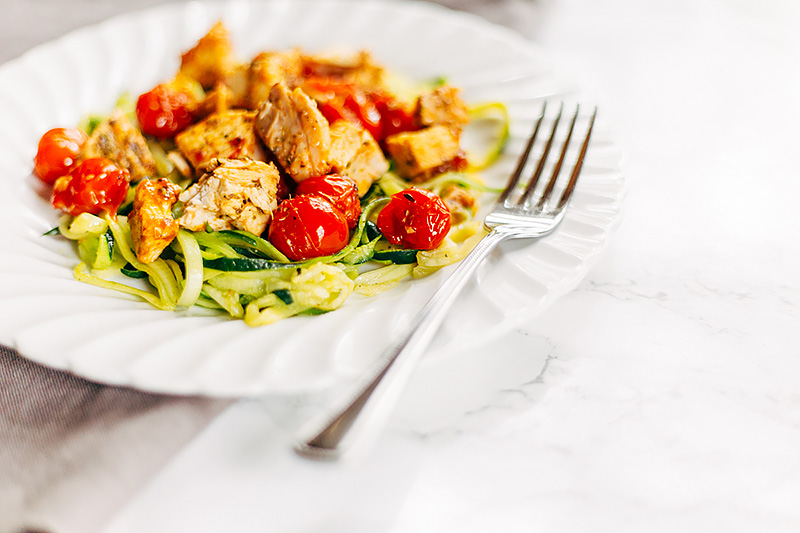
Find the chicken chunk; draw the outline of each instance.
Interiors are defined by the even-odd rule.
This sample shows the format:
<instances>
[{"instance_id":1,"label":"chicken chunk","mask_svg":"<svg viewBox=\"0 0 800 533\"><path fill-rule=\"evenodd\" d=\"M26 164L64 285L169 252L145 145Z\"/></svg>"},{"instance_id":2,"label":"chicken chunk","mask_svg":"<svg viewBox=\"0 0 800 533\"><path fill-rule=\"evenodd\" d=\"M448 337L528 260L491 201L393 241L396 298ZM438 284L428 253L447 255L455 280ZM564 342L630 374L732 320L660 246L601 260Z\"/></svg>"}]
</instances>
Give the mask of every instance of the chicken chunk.
<instances>
[{"instance_id":1,"label":"chicken chunk","mask_svg":"<svg viewBox=\"0 0 800 533\"><path fill-rule=\"evenodd\" d=\"M469 112L467 106L460 97L460 89L445 85L419 97L416 112L416 119L420 126L425 127L436 125L444 125L458 133L469 121Z\"/></svg>"},{"instance_id":2,"label":"chicken chunk","mask_svg":"<svg viewBox=\"0 0 800 533\"><path fill-rule=\"evenodd\" d=\"M462 170L466 165L466 160L460 147L458 137L452 130L445 126L439 125L420 130L395 134L386 138L386 149L395 163L397 172L403 177L417 181L424 180L450 170Z\"/></svg>"},{"instance_id":3,"label":"chicken chunk","mask_svg":"<svg viewBox=\"0 0 800 533\"><path fill-rule=\"evenodd\" d=\"M225 75L224 84L230 91L230 101L231 107L242 108L249 108L250 73L251 63L239 63L232 67L230 71Z\"/></svg>"},{"instance_id":4,"label":"chicken chunk","mask_svg":"<svg viewBox=\"0 0 800 533\"><path fill-rule=\"evenodd\" d=\"M144 263L153 263L177 235L179 230L178 222L172 217L172 206L177 202L181 188L166 178L161 178L153 180L144 180L137 185L135 192L132 211L128 217L134 249L139 260Z\"/></svg>"},{"instance_id":5,"label":"chicken chunk","mask_svg":"<svg viewBox=\"0 0 800 533\"><path fill-rule=\"evenodd\" d=\"M182 54L179 73L187 76L197 81L206 88L210 88L218 82L223 81L228 73L232 70L235 64L232 51L232 45L229 39L228 31L221 22L217 22L206 35L201 38L193 48Z\"/></svg>"},{"instance_id":6,"label":"chicken chunk","mask_svg":"<svg viewBox=\"0 0 800 533\"><path fill-rule=\"evenodd\" d=\"M358 125L346 120L339 120L330 125L330 136L331 140L330 159L332 170L352 179L357 183L360 195L364 195L375 180L388 171L389 165L379 145L368 131Z\"/></svg>"},{"instance_id":7,"label":"chicken chunk","mask_svg":"<svg viewBox=\"0 0 800 533\"><path fill-rule=\"evenodd\" d=\"M332 78L355 84L374 91L381 91L387 88L386 83L387 73L384 68L377 63L368 51L362 50L355 53L334 53L311 55L303 55L302 61L305 73L313 77Z\"/></svg>"},{"instance_id":8,"label":"chicken chunk","mask_svg":"<svg viewBox=\"0 0 800 533\"><path fill-rule=\"evenodd\" d=\"M252 109L258 108L261 103L268 99L272 88L276 83L281 83L290 89L296 88L301 81L303 70L300 51L296 48L284 51L276 52L264 52L257 55L251 63L249 72L247 106Z\"/></svg>"},{"instance_id":9,"label":"chicken chunk","mask_svg":"<svg viewBox=\"0 0 800 533\"><path fill-rule=\"evenodd\" d=\"M82 153L82 158L104 157L114 162L129 171L132 181L137 182L141 179L155 175L157 171L156 163L141 132L131 123L123 112L116 109L108 118L97 126L90 136Z\"/></svg>"},{"instance_id":10,"label":"chicken chunk","mask_svg":"<svg viewBox=\"0 0 800 533\"><path fill-rule=\"evenodd\" d=\"M180 132L175 139L177 147L196 170L202 170L205 165L213 159L238 159L245 158L263 160L263 154L256 137L253 126L255 113L242 110L230 110L223 113L213 113L200 122Z\"/></svg>"},{"instance_id":11,"label":"chicken chunk","mask_svg":"<svg viewBox=\"0 0 800 533\"><path fill-rule=\"evenodd\" d=\"M191 110L192 116L196 121L215 113L221 114L226 112L231 108L234 97L230 88L223 83L217 83L212 90L207 92L204 99L196 103Z\"/></svg>"},{"instance_id":12,"label":"chicken chunk","mask_svg":"<svg viewBox=\"0 0 800 533\"><path fill-rule=\"evenodd\" d=\"M207 225L214 230L239 229L258 235L266 229L277 206L277 187L280 175L274 164L246 159L222 159L213 161L209 164L207 173L196 183L182 193L179 198L184 204L184 212L178 221L181 227L194 231L204 230Z\"/></svg>"},{"instance_id":13,"label":"chicken chunk","mask_svg":"<svg viewBox=\"0 0 800 533\"><path fill-rule=\"evenodd\" d=\"M280 83L273 86L267 99L259 108L255 121L256 130L268 149L272 151L278 161L289 175L297 182L313 176L327 174L330 168L329 155L331 140L328 122L317 108L316 103L312 100L299 88L290 91L284 84Z\"/></svg>"}]
</instances>

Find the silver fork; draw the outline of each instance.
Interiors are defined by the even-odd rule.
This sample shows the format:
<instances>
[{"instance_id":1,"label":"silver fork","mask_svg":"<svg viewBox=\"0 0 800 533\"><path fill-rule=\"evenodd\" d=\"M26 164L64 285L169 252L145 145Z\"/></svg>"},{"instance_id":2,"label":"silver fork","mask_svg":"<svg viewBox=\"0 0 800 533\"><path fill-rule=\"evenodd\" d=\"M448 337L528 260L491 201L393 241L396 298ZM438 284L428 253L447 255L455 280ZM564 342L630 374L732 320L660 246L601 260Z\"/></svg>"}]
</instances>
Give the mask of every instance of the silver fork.
<instances>
[{"instance_id":1,"label":"silver fork","mask_svg":"<svg viewBox=\"0 0 800 533\"><path fill-rule=\"evenodd\" d=\"M295 445L295 451L303 457L332 460L367 445L376 435L393 408L416 363L430 342L456 298L478 266L501 241L512 238L541 238L553 232L562 220L582 167L589 143L597 111L596 107L589 120L585 135L568 181L555 204L552 197L572 138L580 108L576 108L557 160L552 169L549 180L536 200L533 196L549 156L563 112L563 102L560 107L531 179L522 191L519 183L544 120L546 111L545 103L517 166L506 187L485 219L487 234L431 298L415 318L406 333L387 350L370 373L363 378L350 393L328 411L314 419L300 431L300 439Z\"/></svg>"}]
</instances>

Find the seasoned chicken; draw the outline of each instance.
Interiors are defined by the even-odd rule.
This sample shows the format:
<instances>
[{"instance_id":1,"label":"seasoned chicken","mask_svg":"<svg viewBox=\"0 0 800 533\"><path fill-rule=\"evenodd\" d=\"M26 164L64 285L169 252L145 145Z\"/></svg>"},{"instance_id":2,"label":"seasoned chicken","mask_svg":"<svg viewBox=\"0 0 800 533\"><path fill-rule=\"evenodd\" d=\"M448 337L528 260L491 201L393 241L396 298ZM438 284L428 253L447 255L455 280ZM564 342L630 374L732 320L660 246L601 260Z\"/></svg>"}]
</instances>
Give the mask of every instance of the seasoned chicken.
<instances>
[{"instance_id":1,"label":"seasoned chicken","mask_svg":"<svg viewBox=\"0 0 800 533\"><path fill-rule=\"evenodd\" d=\"M206 35L201 38L193 48L182 54L179 74L185 75L197 81L206 88L210 88L218 82L223 81L228 73L233 69L235 63L232 52L232 47L227 30L221 22L217 22Z\"/></svg>"},{"instance_id":2,"label":"seasoned chicken","mask_svg":"<svg viewBox=\"0 0 800 533\"><path fill-rule=\"evenodd\" d=\"M459 147L459 141L457 135L446 126L438 125L420 130L395 134L387 137L385 141L387 150L396 165L397 172L403 177L417 181L424 180L450 170L462 170L466 165L466 161Z\"/></svg>"},{"instance_id":3,"label":"seasoned chicken","mask_svg":"<svg viewBox=\"0 0 800 533\"><path fill-rule=\"evenodd\" d=\"M248 93L247 108L257 109L261 103L268 99L272 88L276 83L281 83L292 90L299 85L303 72L302 57L299 49L290 49L285 51L260 53L255 57L250 66L248 85Z\"/></svg>"},{"instance_id":4,"label":"seasoned chicken","mask_svg":"<svg viewBox=\"0 0 800 533\"><path fill-rule=\"evenodd\" d=\"M224 79L224 84L230 91L230 101L231 107L244 108L249 108L250 73L251 63L241 63L233 66Z\"/></svg>"},{"instance_id":5,"label":"seasoned chicken","mask_svg":"<svg viewBox=\"0 0 800 533\"><path fill-rule=\"evenodd\" d=\"M329 155L331 141L328 121L318 110L316 104L299 88L290 91L284 84L279 83L273 86L267 100L260 105L255 121L255 128L268 149L272 151L278 161L289 175L297 182L313 176L327 174L330 168Z\"/></svg>"},{"instance_id":6,"label":"seasoned chicken","mask_svg":"<svg viewBox=\"0 0 800 533\"><path fill-rule=\"evenodd\" d=\"M212 90L208 91L202 101L196 103L191 111L192 115L195 120L199 120L215 113L221 114L227 112L233 105L234 96L230 88L223 83L217 83Z\"/></svg>"},{"instance_id":7,"label":"seasoned chicken","mask_svg":"<svg viewBox=\"0 0 800 533\"><path fill-rule=\"evenodd\" d=\"M445 85L419 97L416 112L416 118L419 125L425 127L436 125L443 125L449 127L455 132L459 132L469 121L469 112L467 106L460 97L460 89Z\"/></svg>"},{"instance_id":8,"label":"seasoned chicken","mask_svg":"<svg viewBox=\"0 0 800 533\"><path fill-rule=\"evenodd\" d=\"M172 206L177 202L181 188L166 178L160 178L153 180L143 180L136 187L132 210L128 217L134 249L139 260L144 263L153 263L177 235L179 230L178 222L172 217Z\"/></svg>"},{"instance_id":9,"label":"seasoned chicken","mask_svg":"<svg viewBox=\"0 0 800 533\"><path fill-rule=\"evenodd\" d=\"M130 122L122 111L116 109L108 118L97 126L89 137L81 156L84 159L103 156L129 171L131 177L131 181L136 182L144 178L154 176L157 171L156 163L141 132Z\"/></svg>"},{"instance_id":10,"label":"seasoned chicken","mask_svg":"<svg viewBox=\"0 0 800 533\"><path fill-rule=\"evenodd\" d=\"M184 212L178 221L181 227L194 231L204 230L207 225L214 230L220 230L236 228L258 235L265 230L277 205L277 187L280 175L274 164L246 159L222 159L213 161L209 164L207 173L196 183L182 193L179 198L184 204Z\"/></svg>"},{"instance_id":11,"label":"seasoned chicken","mask_svg":"<svg viewBox=\"0 0 800 533\"><path fill-rule=\"evenodd\" d=\"M368 51L362 50L355 53L339 54L335 53L311 55L303 55L302 59L304 72L310 77L334 78L375 91L385 90L387 74L384 68L377 63Z\"/></svg>"},{"instance_id":12,"label":"seasoned chicken","mask_svg":"<svg viewBox=\"0 0 800 533\"><path fill-rule=\"evenodd\" d=\"M231 110L226 112L212 114L200 122L180 132L175 138L176 146L196 170L201 170L211 159L238 159L242 158L263 159L263 153L257 141L253 126L255 113L242 110Z\"/></svg>"},{"instance_id":13,"label":"seasoned chicken","mask_svg":"<svg viewBox=\"0 0 800 533\"><path fill-rule=\"evenodd\" d=\"M338 120L330 126L331 147L329 153L332 170L352 179L357 183L360 195L364 195L372 183L389 169L389 165L380 147L369 132L360 126L346 120Z\"/></svg>"}]
</instances>

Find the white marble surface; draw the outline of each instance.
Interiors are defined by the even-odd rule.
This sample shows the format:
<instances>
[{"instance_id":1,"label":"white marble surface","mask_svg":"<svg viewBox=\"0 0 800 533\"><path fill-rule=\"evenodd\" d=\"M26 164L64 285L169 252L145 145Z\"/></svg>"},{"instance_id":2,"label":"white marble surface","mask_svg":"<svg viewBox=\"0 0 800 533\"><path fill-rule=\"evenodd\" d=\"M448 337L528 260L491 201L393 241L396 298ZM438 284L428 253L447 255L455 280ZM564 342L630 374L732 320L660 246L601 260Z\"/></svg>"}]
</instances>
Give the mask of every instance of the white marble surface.
<instances>
[{"instance_id":1,"label":"white marble surface","mask_svg":"<svg viewBox=\"0 0 800 533\"><path fill-rule=\"evenodd\" d=\"M315 464L294 457L289 448L293 431L325 398L280 398L236 403L170 463L107 527L106 533L195 531L374 532L800 531L800 297L797 199L800 195L796 154L800 134L800 4L778 0L554 0L545 5L535 38L598 98L625 151L629 187L624 220L604 257L577 290L495 347L420 368L375 453L354 464Z\"/></svg>"}]
</instances>

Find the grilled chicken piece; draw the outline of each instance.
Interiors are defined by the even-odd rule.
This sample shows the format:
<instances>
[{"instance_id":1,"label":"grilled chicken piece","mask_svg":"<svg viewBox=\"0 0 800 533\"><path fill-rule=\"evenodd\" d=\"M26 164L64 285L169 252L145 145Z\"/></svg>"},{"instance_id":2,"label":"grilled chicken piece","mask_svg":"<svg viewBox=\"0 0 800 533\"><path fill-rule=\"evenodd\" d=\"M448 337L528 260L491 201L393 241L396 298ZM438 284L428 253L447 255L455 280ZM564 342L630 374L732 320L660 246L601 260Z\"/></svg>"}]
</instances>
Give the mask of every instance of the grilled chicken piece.
<instances>
[{"instance_id":1,"label":"grilled chicken piece","mask_svg":"<svg viewBox=\"0 0 800 533\"><path fill-rule=\"evenodd\" d=\"M141 132L130 122L122 111L116 109L108 118L97 126L89 137L81 156L84 159L95 157L104 157L114 162L129 171L132 181L137 182L141 179L155 175L157 171L156 163Z\"/></svg>"},{"instance_id":2,"label":"grilled chicken piece","mask_svg":"<svg viewBox=\"0 0 800 533\"><path fill-rule=\"evenodd\" d=\"M233 69L235 62L233 58L232 47L227 30L221 22L217 22L206 35L201 38L193 48L182 54L179 73L187 76L197 81L206 88L212 87L218 82L223 81L228 73Z\"/></svg>"},{"instance_id":3,"label":"grilled chicken piece","mask_svg":"<svg viewBox=\"0 0 800 533\"><path fill-rule=\"evenodd\" d=\"M234 96L230 88L223 83L217 83L211 91L207 92L205 98L196 104L191 110L192 116L196 121L215 113L221 114L226 112L232 107Z\"/></svg>"},{"instance_id":4,"label":"grilled chicken piece","mask_svg":"<svg viewBox=\"0 0 800 533\"><path fill-rule=\"evenodd\" d=\"M362 50L356 53L340 54L332 53L328 54L302 55L303 71L312 77L333 78L353 83L371 90L378 91L386 89L386 82L387 74L384 68L377 63L368 51Z\"/></svg>"},{"instance_id":5,"label":"grilled chicken piece","mask_svg":"<svg viewBox=\"0 0 800 533\"><path fill-rule=\"evenodd\" d=\"M278 161L289 175L298 182L313 176L327 174L330 169L329 156L331 141L328 121L318 110L315 102L308 97L300 88L290 91L284 84L280 83L273 86L266 101L259 108L255 121L256 130L268 149L272 151Z\"/></svg>"},{"instance_id":6,"label":"grilled chicken piece","mask_svg":"<svg viewBox=\"0 0 800 533\"><path fill-rule=\"evenodd\" d=\"M233 66L224 79L224 84L230 91L230 103L231 107L242 108L249 108L250 73L251 63L241 63Z\"/></svg>"},{"instance_id":7,"label":"grilled chicken piece","mask_svg":"<svg viewBox=\"0 0 800 533\"><path fill-rule=\"evenodd\" d=\"M139 260L144 263L153 263L177 235L179 230L178 222L172 217L172 206L177 202L181 188L166 178L160 178L153 180L144 180L136 187L132 210L128 217L134 249Z\"/></svg>"},{"instance_id":8,"label":"grilled chicken piece","mask_svg":"<svg viewBox=\"0 0 800 533\"><path fill-rule=\"evenodd\" d=\"M363 196L375 180L388 171L389 165L380 147L369 132L360 126L345 120L338 120L330 126L331 145L329 158L332 166L332 171L337 172L354 180L358 184L359 195Z\"/></svg>"},{"instance_id":9,"label":"grilled chicken piece","mask_svg":"<svg viewBox=\"0 0 800 533\"><path fill-rule=\"evenodd\" d=\"M213 159L237 159L246 158L263 160L263 152L258 144L253 126L255 113L242 110L232 110L222 113L214 113L198 123L180 132L175 138L176 146L196 170L202 170L205 165Z\"/></svg>"},{"instance_id":10,"label":"grilled chicken piece","mask_svg":"<svg viewBox=\"0 0 800 533\"><path fill-rule=\"evenodd\" d=\"M458 136L446 126L438 125L415 131L403 132L389 136L385 141L387 150L396 165L397 173L404 177L416 181L421 181L450 170L462 170L466 165L466 160L459 146Z\"/></svg>"},{"instance_id":11,"label":"grilled chicken piece","mask_svg":"<svg viewBox=\"0 0 800 533\"><path fill-rule=\"evenodd\" d=\"M303 71L302 56L298 48L284 51L260 53L255 57L250 66L248 82L247 107L251 109L257 109L264 101L268 99L272 88L275 84L280 83L291 89L297 88L302 78Z\"/></svg>"},{"instance_id":12,"label":"grilled chicken piece","mask_svg":"<svg viewBox=\"0 0 800 533\"><path fill-rule=\"evenodd\" d=\"M208 167L208 172L196 183L182 193L179 198L184 204L184 213L178 221L181 227L194 231L204 230L207 225L214 230L220 230L236 228L258 235L265 230L277 205L277 187L280 175L274 164L246 159L222 159L212 161Z\"/></svg>"},{"instance_id":13,"label":"grilled chicken piece","mask_svg":"<svg viewBox=\"0 0 800 533\"><path fill-rule=\"evenodd\" d=\"M455 132L459 132L469 121L469 112L467 106L460 97L460 89L446 85L437 88L430 93L420 96L418 100L415 117L419 125L423 127L442 125L449 127Z\"/></svg>"}]
</instances>

